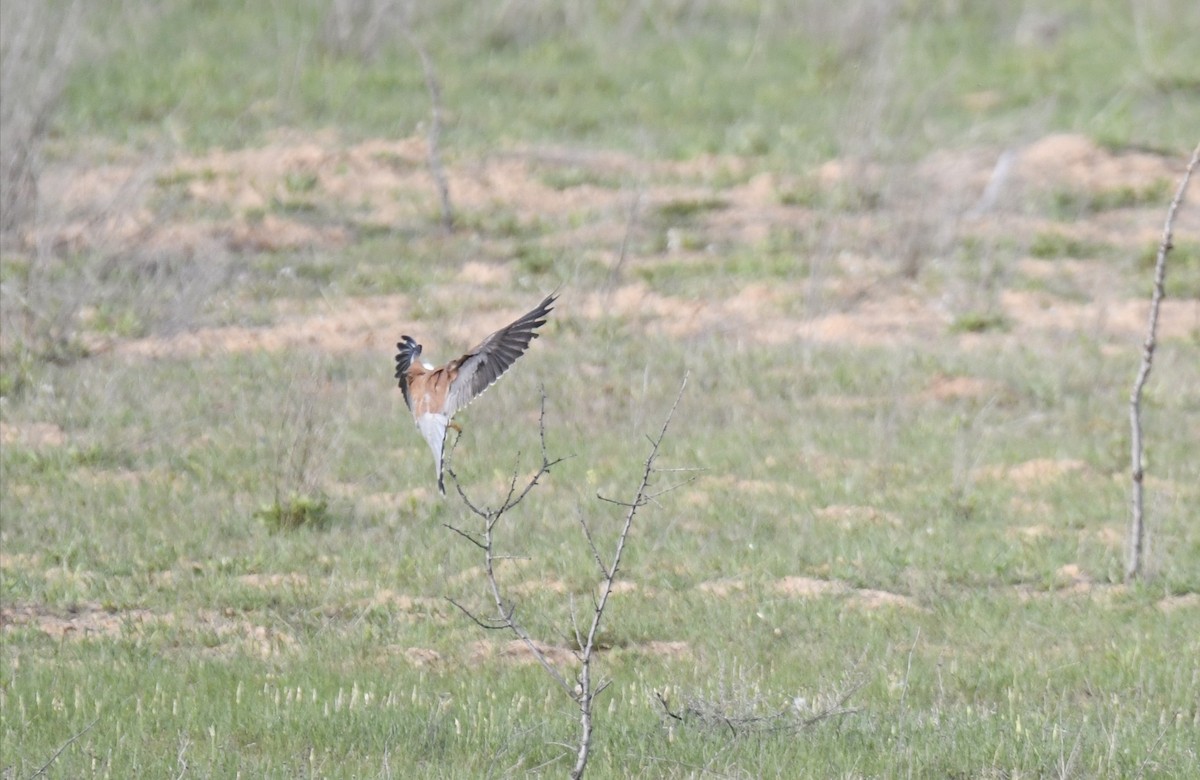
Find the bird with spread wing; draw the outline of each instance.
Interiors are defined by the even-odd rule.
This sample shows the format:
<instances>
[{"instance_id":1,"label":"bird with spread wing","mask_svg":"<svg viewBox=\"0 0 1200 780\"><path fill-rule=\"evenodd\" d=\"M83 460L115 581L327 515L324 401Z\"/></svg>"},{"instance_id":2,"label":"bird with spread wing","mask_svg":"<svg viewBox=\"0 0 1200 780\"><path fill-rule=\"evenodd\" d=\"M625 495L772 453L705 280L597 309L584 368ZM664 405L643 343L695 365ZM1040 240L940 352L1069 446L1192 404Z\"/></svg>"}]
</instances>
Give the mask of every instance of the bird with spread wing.
<instances>
[{"instance_id":1,"label":"bird with spread wing","mask_svg":"<svg viewBox=\"0 0 1200 780\"><path fill-rule=\"evenodd\" d=\"M453 416L497 381L528 348L532 340L538 337L536 329L543 326L557 296L548 296L534 309L514 322L493 333L465 354L439 367L418 361L423 347L406 334L397 345L396 374L405 402L413 415L418 429L431 448L434 457L439 490L445 495L443 476L445 439L448 427L459 427L451 422Z\"/></svg>"}]
</instances>

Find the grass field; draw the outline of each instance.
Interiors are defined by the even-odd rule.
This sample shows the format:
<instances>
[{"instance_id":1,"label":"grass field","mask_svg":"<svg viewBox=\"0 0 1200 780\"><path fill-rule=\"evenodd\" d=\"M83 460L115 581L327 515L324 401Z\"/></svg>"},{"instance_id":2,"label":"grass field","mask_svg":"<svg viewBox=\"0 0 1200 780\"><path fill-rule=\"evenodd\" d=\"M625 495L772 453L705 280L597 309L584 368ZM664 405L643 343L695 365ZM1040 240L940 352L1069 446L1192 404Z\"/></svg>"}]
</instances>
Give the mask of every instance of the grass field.
<instances>
[{"instance_id":1,"label":"grass field","mask_svg":"<svg viewBox=\"0 0 1200 780\"><path fill-rule=\"evenodd\" d=\"M1193 3L1049 3L1043 12L955 3L519 3L444 3L363 22L381 3L113 2L74 15L73 68L57 53L64 81L42 138L36 209L4 235L0 395L0 777L457 777L567 774L577 740L577 708L511 636L480 629L451 603L488 607L480 552L445 527L474 520L457 497L438 498L430 457L392 380L394 343L408 332L444 361L559 288L558 309L514 371L466 411L452 466L471 496L492 503L538 463L538 402L544 389L549 455L569 457L500 525L500 582L551 659L574 675L572 611L586 613L599 580L579 520L611 547L623 515L596 495L626 500L685 373L689 382L659 458L661 487L694 475L637 516L595 666L613 684L600 696L589 777L1194 777L1200 755L1200 215L1195 193L1179 212L1157 355L1145 402L1149 552L1143 580L1123 583L1129 492L1128 398L1144 333L1154 253L1167 207L1200 126L1200 8ZM430 100L413 40L426 50L442 88L441 152L457 219L444 233L427 161Z\"/></svg>"}]
</instances>

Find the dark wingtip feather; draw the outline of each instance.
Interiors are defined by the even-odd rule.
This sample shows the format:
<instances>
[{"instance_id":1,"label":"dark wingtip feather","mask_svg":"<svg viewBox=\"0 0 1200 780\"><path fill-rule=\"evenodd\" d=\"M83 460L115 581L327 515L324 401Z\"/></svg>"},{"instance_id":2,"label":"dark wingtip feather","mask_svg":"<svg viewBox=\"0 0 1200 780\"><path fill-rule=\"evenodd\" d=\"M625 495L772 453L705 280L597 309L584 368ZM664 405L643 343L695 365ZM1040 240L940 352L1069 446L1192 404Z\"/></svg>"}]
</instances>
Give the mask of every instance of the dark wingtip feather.
<instances>
[{"instance_id":1,"label":"dark wingtip feather","mask_svg":"<svg viewBox=\"0 0 1200 780\"><path fill-rule=\"evenodd\" d=\"M409 392L407 375L413 361L421 354L422 348L411 336L403 335L401 342L396 343L398 352L395 358L396 366L395 377L398 381L398 385L402 392L407 407L412 408Z\"/></svg>"},{"instance_id":2,"label":"dark wingtip feather","mask_svg":"<svg viewBox=\"0 0 1200 780\"><path fill-rule=\"evenodd\" d=\"M551 293L533 310L513 324L518 331L530 330L530 339L540 337L536 330L546 324L548 315L553 311L553 305L557 300L557 293Z\"/></svg>"},{"instance_id":3,"label":"dark wingtip feather","mask_svg":"<svg viewBox=\"0 0 1200 780\"><path fill-rule=\"evenodd\" d=\"M411 365L413 360L421 354L422 346L415 341L411 336L404 335L401 342L396 343L398 352L395 358L396 368L395 378L403 380L408 369Z\"/></svg>"}]
</instances>

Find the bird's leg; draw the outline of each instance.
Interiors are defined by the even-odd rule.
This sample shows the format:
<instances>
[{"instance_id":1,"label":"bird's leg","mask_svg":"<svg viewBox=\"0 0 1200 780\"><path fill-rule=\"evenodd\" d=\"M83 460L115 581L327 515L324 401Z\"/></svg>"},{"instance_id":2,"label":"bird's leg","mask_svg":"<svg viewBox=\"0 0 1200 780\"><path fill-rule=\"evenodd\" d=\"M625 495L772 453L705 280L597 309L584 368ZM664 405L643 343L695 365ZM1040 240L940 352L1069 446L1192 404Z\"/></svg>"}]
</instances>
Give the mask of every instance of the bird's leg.
<instances>
[{"instance_id":1,"label":"bird's leg","mask_svg":"<svg viewBox=\"0 0 1200 780\"><path fill-rule=\"evenodd\" d=\"M463 431L462 426L456 422L450 421L447 425L447 435L450 430L454 430L456 434L453 445L456 446L461 439Z\"/></svg>"}]
</instances>

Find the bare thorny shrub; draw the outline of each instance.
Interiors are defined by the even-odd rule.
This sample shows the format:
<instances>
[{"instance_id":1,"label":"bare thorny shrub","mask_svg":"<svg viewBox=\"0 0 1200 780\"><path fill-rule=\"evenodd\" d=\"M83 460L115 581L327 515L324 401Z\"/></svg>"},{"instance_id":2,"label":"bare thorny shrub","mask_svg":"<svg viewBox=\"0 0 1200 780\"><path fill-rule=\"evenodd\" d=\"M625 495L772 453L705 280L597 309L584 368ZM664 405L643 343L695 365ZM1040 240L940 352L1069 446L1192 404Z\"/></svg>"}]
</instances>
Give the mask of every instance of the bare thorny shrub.
<instances>
[{"instance_id":1,"label":"bare thorny shrub","mask_svg":"<svg viewBox=\"0 0 1200 780\"><path fill-rule=\"evenodd\" d=\"M146 230L129 234L110 228L142 209L158 174L159 157L141 155L135 163L114 166L113 186L90 191L78 201L67 201L63 194L73 175L42 163L42 148L71 70L98 45L84 34L92 6L82 2L62 3L17 2L0 4L0 41L4 45L0 108L2 217L0 244L4 250L0 279L0 395L17 395L32 384L40 365L71 363L116 339L170 332L189 326L201 315L216 290L230 281L229 253L214 241L184 250L145 242Z\"/></svg>"},{"instance_id":2,"label":"bare thorny shrub","mask_svg":"<svg viewBox=\"0 0 1200 780\"><path fill-rule=\"evenodd\" d=\"M321 379L319 367L315 365L299 372L288 388L274 440L273 500L255 513L272 531L283 531L304 528L324 528L330 523L329 502L321 486L328 462L340 436L330 419L329 383Z\"/></svg>"},{"instance_id":3,"label":"bare thorny shrub","mask_svg":"<svg viewBox=\"0 0 1200 780\"><path fill-rule=\"evenodd\" d=\"M84 22L85 4L79 1L67 4L35 2L10 2L0 5L0 95L0 134L3 138L3 150L0 156L0 233L7 245L12 230L33 214L37 207L41 148L68 76L78 57L78 39Z\"/></svg>"},{"instance_id":4,"label":"bare thorny shrub","mask_svg":"<svg viewBox=\"0 0 1200 780\"><path fill-rule=\"evenodd\" d=\"M386 46L392 45L402 35L408 9L408 0L331 0L320 31L320 43L326 51L339 56L354 56L366 62L372 62Z\"/></svg>"},{"instance_id":5,"label":"bare thorny shrub","mask_svg":"<svg viewBox=\"0 0 1200 780\"><path fill-rule=\"evenodd\" d=\"M907 281L919 279L930 267L946 269L947 305L969 326L1001 326L998 304L1003 268L987 239L967 238L970 222L1007 203L1004 193L1014 156L1008 149L999 154L983 192L966 174L947 178L943 172L925 170L910 159L912 149L920 147L928 133L929 118L952 91L958 62L951 60L943 77L919 86L900 81L908 70L904 61L917 48L922 28L938 21L940 16L960 13L954 6L906 6L874 0L860 0L828 7L817 13L818 28L840 43L831 56L838 65L854 75L856 100L850 101L838 121L847 131L841 136L840 162L843 167L833 205L876 213L875 224L884 229L874 250L888 261L892 276ZM1013 22L1011 10L996 10L996 35L1005 35Z\"/></svg>"},{"instance_id":6,"label":"bare thorny shrub","mask_svg":"<svg viewBox=\"0 0 1200 780\"><path fill-rule=\"evenodd\" d=\"M68 75L77 60L77 41L83 23L84 7L79 1L66 5L28 2L0 3L0 147L0 248L6 250L19 244L19 228L35 217L37 211L42 147ZM3 360L0 393L6 395L19 388L31 359L28 335L41 334L32 350L58 359L70 356L68 335L75 308L42 298L43 277L49 275L47 252L39 251L21 262L6 257L0 284L0 312L3 316L0 343Z\"/></svg>"},{"instance_id":7,"label":"bare thorny shrub","mask_svg":"<svg viewBox=\"0 0 1200 780\"><path fill-rule=\"evenodd\" d=\"M650 439L650 451L645 460L640 483L629 501L623 501L597 496L600 500L623 509L624 521L609 553L602 550L587 519L581 514L579 521L582 534L600 578L600 586L592 597L590 616L577 613L573 599L571 608L575 666L574 674L570 677L553 664L543 647L527 629L517 613L517 605L498 582L496 563L507 558L498 548L497 527L503 517L517 507L563 458L550 458L545 439L545 397L543 393L539 425L541 463L538 469L523 485L519 485L519 473L514 471L505 496L496 507L484 506L467 494L453 469L447 469L462 502L475 521L475 527L469 530L449 523L446 527L477 548L483 557L483 569L490 595L490 606L476 611L451 599L459 609L480 627L509 633L517 637L563 693L575 703L579 712L579 735L570 776L577 779L584 775L593 743L595 702L612 681L597 674L595 662L600 645L600 633L634 523L639 511L661 495L685 484L689 479L660 488L653 485L655 477L665 472L655 466L660 450L687 383L686 375L657 435Z\"/></svg>"}]
</instances>

